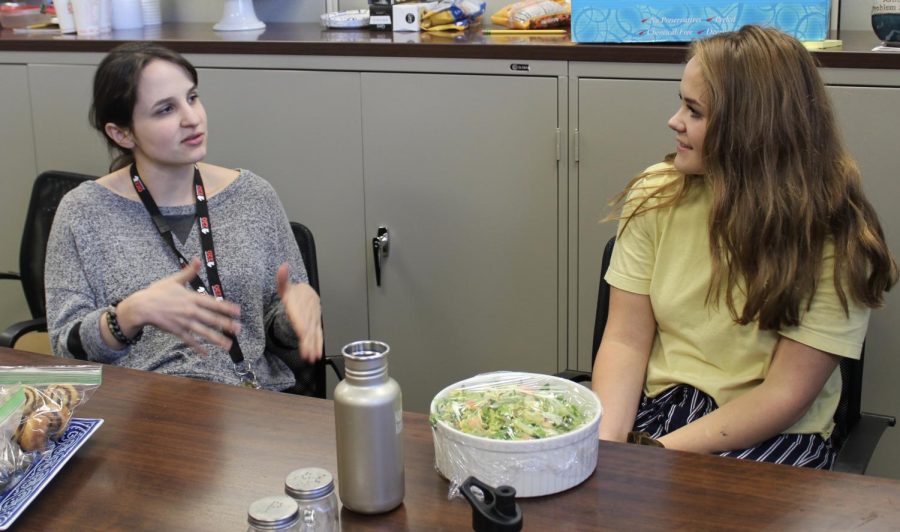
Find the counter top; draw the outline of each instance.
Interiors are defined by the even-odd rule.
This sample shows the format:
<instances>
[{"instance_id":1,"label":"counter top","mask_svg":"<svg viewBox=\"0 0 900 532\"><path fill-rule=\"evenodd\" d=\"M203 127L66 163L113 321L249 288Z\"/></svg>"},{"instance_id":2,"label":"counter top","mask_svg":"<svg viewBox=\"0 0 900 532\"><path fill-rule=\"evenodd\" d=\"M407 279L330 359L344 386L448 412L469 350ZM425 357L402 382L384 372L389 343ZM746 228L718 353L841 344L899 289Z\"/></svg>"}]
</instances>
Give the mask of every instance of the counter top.
<instances>
[{"instance_id":1,"label":"counter top","mask_svg":"<svg viewBox=\"0 0 900 532\"><path fill-rule=\"evenodd\" d=\"M485 35L477 28L461 33L399 33L363 30L326 30L313 23L268 23L266 30L243 32L214 32L211 24L168 24L136 30L117 31L90 37L14 33L8 29L0 30L0 51L63 52L106 52L121 41L148 40L161 42L182 53L296 55L503 59L649 63L679 63L684 60L686 45L673 43L649 44L594 44L572 43L567 35ZM813 52L823 67L847 68L900 69L900 53L871 52L872 48L880 44L872 32L857 31L842 33L843 47Z\"/></svg>"}]
</instances>

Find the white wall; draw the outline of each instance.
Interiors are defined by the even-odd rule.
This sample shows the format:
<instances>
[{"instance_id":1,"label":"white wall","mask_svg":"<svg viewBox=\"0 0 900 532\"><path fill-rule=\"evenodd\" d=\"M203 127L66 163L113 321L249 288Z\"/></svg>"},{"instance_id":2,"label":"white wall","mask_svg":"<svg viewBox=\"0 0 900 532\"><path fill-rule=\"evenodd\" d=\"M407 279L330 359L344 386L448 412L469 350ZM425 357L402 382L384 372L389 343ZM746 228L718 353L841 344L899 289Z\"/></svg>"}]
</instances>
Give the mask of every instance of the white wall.
<instances>
[{"instance_id":1,"label":"white wall","mask_svg":"<svg viewBox=\"0 0 900 532\"><path fill-rule=\"evenodd\" d=\"M254 0L254 8L258 17L265 22L318 22L319 15L325 11L325 0ZM161 0L162 17L164 22L184 22L189 23L216 22L221 18L224 8L224 0Z\"/></svg>"},{"instance_id":2,"label":"white wall","mask_svg":"<svg viewBox=\"0 0 900 532\"><path fill-rule=\"evenodd\" d=\"M842 0L841 15L841 30L858 31L872 31L871 22L871 9L872 3L867 0Z\"/></svg>"}]
</instances>

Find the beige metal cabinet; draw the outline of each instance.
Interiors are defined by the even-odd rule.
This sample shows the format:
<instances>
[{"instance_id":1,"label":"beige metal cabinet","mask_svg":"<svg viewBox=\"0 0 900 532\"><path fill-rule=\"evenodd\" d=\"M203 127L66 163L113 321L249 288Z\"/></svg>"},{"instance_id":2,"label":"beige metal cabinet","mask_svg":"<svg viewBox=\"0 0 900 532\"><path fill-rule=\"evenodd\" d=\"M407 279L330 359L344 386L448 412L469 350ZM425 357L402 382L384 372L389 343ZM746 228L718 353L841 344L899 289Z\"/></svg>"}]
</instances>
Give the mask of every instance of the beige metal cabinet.
<instances>
[{"instance_id":1,"label":"beige metal cabinet","mask_svg":"<svg viewBox=\"0 0 900 532\"><path fill-rule=\"evenodd\" d=\"M900 211L897 204L900 199L900 151L898 147L898 117L900 113L900 83L894 82L899 86L889 87L836 86L829 88L846 144L859 163L865 192L877 211L890 248L896 257L900 257ZM865 411L900 415L900 387L896 384L900 371L900 359L897 355L900 344L900 331L897 326L900 316L900 291L895 287L886 297L886 308L872 312L867 339L862 405ZM897 459L897 450L900 446L900 430L894 428L886 431L873 458L869 473L900 478L900 463Z\"/></svg>"},{"instance_id":2,"label":"beige metal cabinet","mask_svg":"<svg viewBox=\"0 0 900 532\"><path fill-rule=\"evenodd\" d=\"M278 193L289 219L303 223L311 229L316 239L326 337L326 349L333 354L350 341L368 337L368 321L366 303L365 239L363 201L360 73L275 70L199 69L200 94L209 118L209 146L208 161L227 166L250 169L270 182Z\"/></svg>"},{"instance_id":3,"label":"beige metal cabinet","mask_svg":"<svg viewBox=\"0 0 900 532\"><path fill-rule=\"evenodd\" d=\"M6 250L0 257L0 271L19 271L18 252L28 201L36 171L34 155L34 136L32 127L31 100L28 90L27 68L22 65L10 65L0 64L0 122L4 132L0 147L0 157L3 192L0 196L0 227L5 228L0 234L0 249ZM30 318L20 283L12 281L0 282L0 326L4 327L18 320Z\"/></svg>"},{"instance_id":4,"label":"beige metal cabinet","mask_svg":"<svg viewBox=\"0 0 900 532\"><path fill-rule=\"evenodd\" d=\"M679 81L579 78L577 82L577 120L578 144L577 177L578 181L577 328L577 367L588 372L591 368L593 331L602 251L606 241L616 233L616 221L600 223L611 211L609 201L622 191L629 180L651 165L662 160L664 155L674 150L674 134L666 125L668 118L677 110Z\"/></svg>"},{"instance_id":5,"label":"beige metal cabinet","mask_svg":"<svg viewBox=\"0 0 900 532\"><path fill-rule=\"evenodd\" d=\"M363 129L370 324L371 336L391 345L390 372L404 390L404 408L424 412L435 394L446 385L481 372L504 369L551 373L557 370L558 334L558 268L559 178L557 154L557 77L544 77L363 73ZM380 225L389 229L389 254L382 259L380 287L376 282L371 241Z\"/></svg>"},{"instance_id":6,"label":"beige metal cabinet","mask_svg":"<svg viewBox=\"0 0 900 532\"><path fill-rule=\"evenodd\" d=\"M95 65L34 64L28 66L29 84L33 106L32 112L33 116L36 163L39 171L52 170L64 170L95 175L107 174L110 160L105 142L98 132L90 126L88 118Z\"/></svg>"}]
</instances>

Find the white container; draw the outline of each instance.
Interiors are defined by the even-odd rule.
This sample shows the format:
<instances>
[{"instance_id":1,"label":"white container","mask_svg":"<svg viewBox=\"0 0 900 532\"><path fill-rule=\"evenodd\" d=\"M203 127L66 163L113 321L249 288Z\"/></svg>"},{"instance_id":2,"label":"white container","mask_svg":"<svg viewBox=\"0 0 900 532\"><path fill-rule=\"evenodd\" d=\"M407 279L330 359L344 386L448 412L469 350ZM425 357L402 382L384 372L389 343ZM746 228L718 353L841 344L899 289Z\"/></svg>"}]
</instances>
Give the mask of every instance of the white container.
<instances>
[{"instance_id":1,"label":"white container","mask_svg":"<svg viewBox=\"0 0 900 532\"><path fill-rule=\"evenodd\" d=\"M100 14L101 4L100 0L72 0L74 8L74 15L77 34L80 36L88 36L100 34Z\"/></svg>"},{"instance_id":2,"label":"white container","mask_svg":"<svg viewBox=\"0 0 900 532\"><path fill-rule=\"evenodd\" d=\"M591 390L576 383L553 376L514 372L497 372L479 375L449 386L436 395L431 404L431 414L435 413L437 403L455 389L465 387L481 387L494 383L498 384L517 379L548 383L552 386L565 389L567 396L592 410L590 419L579 428L567 433L542 439L516 441L492 439L463 433L442 421L432 422L437 470L456 486L472 475L491 486L509 485L515 488L517 497L534 497L560 492L576 486L588 478L597 466L599 427L602 410L599 400Z\"/></svg>"},{"instance_id":3,"label":"white container","mask_svg":"<svg viewBox=\"0 0 900 532\"><path fill-rule=\"evenodd\" d=\"M157 26L161 24L161 15L160 0L140 0L142 11L142 20L144 26Z\"/></svg>"},{"instance_id":4,"label":"white container","mask_svg":"<svg viewBox=\"0 0 900 532\"><path fill-rule=\"evenodd\" d=\"M212 27L216 31L240 31L259 30L265 28L265 24L257 18L252 0L224 0L224 10L222 18Z\"/></svg>"},{"instance_id":5,"label":"white container","mask_svg":"<svg viewBox=\"0 0 900 532\"><path fill-rule=\"evenodd\" d=\"M56 0L54 3L56 10L57 18L61 33L66 34L76 33L76 28L74 14L73 0Z\"/></svg>"},{"instance_id":6,"label":"white container","mask_svg":"<svg viewBox=\"0 0 900 532\"><path fill-rule=\"evenodd\" d=\"M112 0L112 26L114 30L119 30L138 29L143 27L142 10L140 0Z\"/></svg>"},{"instance_id":7,"label":"white container","mask_svg":"<svg viewBox=\"0 0 900 532\"><path fill-rule=\"evenodd\" d=\"M110 32L112 30L111 19L111 0L100 0L100 21L99 25L101 34L102 33Z\"/></svg>"}]
</instances>

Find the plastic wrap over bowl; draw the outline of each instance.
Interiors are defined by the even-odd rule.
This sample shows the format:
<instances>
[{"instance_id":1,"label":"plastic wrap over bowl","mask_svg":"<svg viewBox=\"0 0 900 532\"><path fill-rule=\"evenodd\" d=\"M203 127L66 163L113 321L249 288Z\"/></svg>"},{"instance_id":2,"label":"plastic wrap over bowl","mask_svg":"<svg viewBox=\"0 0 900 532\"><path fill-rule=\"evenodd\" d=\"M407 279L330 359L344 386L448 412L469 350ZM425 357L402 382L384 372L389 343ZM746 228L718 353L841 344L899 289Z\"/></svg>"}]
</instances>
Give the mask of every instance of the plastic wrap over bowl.
<instances>
[{"instance_id":1,"label":"plastic wrap over bowl","mask_svg":"<svg viewBox=\"0 0 900 532\"><path fill-rule=\"evenodd\" d=\"M588 478L596 468L598 452L598 432L602 408L595 394L588 388L564 379L547 375L515 372L497 372L478 375L449 386L436 395L431 404L431 421L434 439L436 468L451 484L451 491L471 475L492 486L509 485L515 488L518 497L534 497L560 492L576 486ZM557 395L563 395L583 408L586 420L583 424L566 433L536 439L518 440L496 439L468 434L439 419L436 414L438 404L457 389L483 389L515 385L520 383L552 389Z\"/></svg>"}]
</instances>

